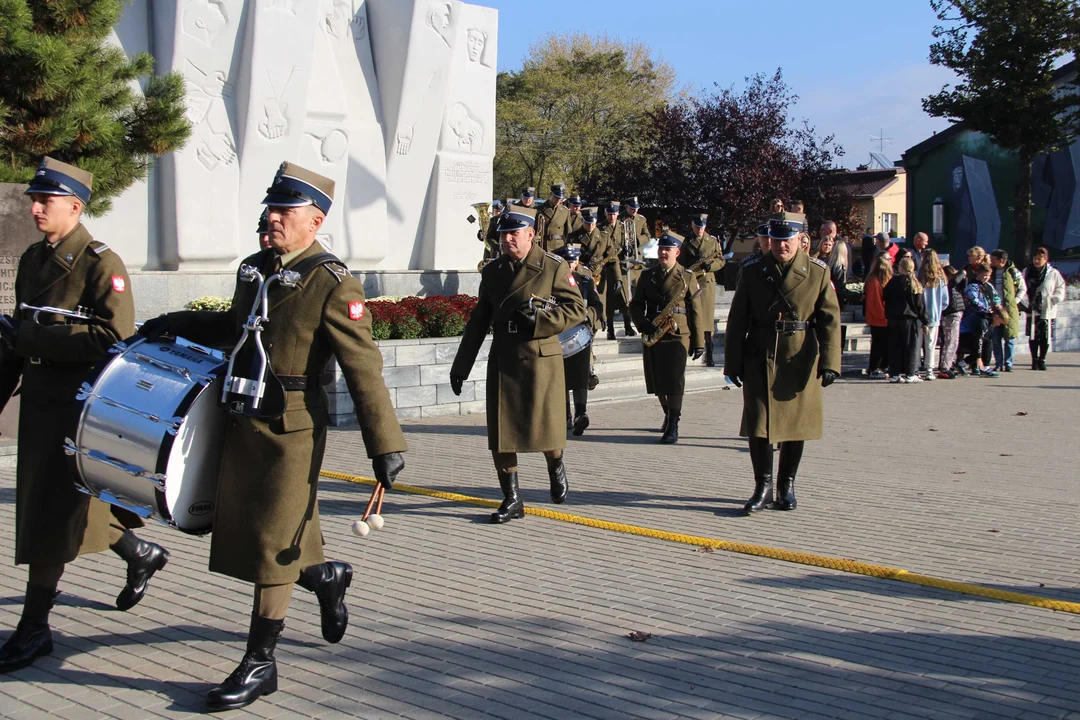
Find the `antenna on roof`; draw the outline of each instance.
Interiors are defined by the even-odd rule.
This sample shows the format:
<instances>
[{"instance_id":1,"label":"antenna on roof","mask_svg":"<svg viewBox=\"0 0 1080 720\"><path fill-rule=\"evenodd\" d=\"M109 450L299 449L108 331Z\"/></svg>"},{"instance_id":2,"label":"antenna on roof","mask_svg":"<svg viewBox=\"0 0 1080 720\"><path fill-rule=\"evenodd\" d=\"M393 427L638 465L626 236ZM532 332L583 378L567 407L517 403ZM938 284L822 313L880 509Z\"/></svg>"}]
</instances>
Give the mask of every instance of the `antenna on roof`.
<instances>
[{"instance_id":1,"label":"antenna on roof","mask_svg":"<svg viewBox=\"0 0 1080 720\"><path fill-rule=\"evenodd\" d=\"M892 145L894 138L888 138L883 136L883 129L878 131L882 134L878 136L871 135L870 138L873 143L875 141L879 143L879 153L884 154L884 146L887 144Z\"/></svg>"}]
</instances>

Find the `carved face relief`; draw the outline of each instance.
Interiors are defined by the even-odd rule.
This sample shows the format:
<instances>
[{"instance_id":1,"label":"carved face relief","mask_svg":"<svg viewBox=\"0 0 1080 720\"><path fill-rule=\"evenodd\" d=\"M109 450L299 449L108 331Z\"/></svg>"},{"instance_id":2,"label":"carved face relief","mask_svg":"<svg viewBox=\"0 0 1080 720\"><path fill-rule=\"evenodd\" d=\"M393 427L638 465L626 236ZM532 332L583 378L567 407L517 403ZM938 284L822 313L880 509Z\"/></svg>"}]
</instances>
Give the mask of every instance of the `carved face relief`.
<instances>
[{"instance_id":1,"label":"carved face relief","mask_svg":"<svg viewBox=\"0 0 1080 720\"><path fill-rule=\"evenodd\" d=\"M451 29L451 7L450 3L439 1L430 3L425 19L425 24L440 37L447 46L451 46L449 34Z\"/></svg>"},{"instance_id":2,"label":"carved face relief","mask_svg":"<svg viewBox=\"0 0 1080 720\"><path fill-rule=\"evenodd\" d=\"M467 32L467 52L469 60L475 63L480 61L487 41L487 33L477 28L470 28Z\"/></svg>"},{"instance_id":3,"label":"carved face relief","mask_svg":"<svg viewBox=\"0 0 1080 720\"><path fill-rule=\"evenodd\" d=\"M215 38L228 24L229 19L225 5L221 0L190 0L184 8L181 22L183 33L207 46L211 46Z\"/></svg>"}]
</instances>

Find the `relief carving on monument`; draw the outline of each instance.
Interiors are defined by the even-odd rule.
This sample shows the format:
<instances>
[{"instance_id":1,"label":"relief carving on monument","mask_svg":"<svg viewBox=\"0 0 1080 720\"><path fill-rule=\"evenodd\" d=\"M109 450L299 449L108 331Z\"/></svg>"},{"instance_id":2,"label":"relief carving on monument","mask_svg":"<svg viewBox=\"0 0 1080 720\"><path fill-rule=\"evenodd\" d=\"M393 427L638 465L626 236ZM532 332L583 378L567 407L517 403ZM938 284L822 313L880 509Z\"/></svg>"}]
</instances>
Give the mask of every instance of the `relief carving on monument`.
<instances>
[{"instance_id":1,"label":"relief carving on monument","mask_svg":"<svg viewBox=\"0 0 1080 720\"><path fill-rule=\"evenodd\" d=\"M195 152L198 160L208 170L212 170L220 164L231 165L237 160L236 147L225 101L233 96L233 88L227 81L225 73L219 70L204 72L189 59L184 71L188 91L186 115L193 128L197 140Z\"/></svg>"},{"instance_id":2,"label":"relief carving on monument","mask_svg":"<svg viewBox=\"0 0 1080 720\"><path fill-rule=\"evenodd\" d=\"M229 18L226 6L221 0L189 0L182 12L181 26L185 34L209 47L223 28L227 27Z\"/></svg>"},{"instance_id":3,"label":"relief carving on monument","mask_svg":"<svg viewBox=\"0 0 1080 720\"><path fill-rule=\"evenodd\" d=\"M452 47L452 7L451 3L438 0L429 4L425 20L426 26L432 30L445 43L448 48Z\"/></svg>"},{"instance_id":4,"label":"relief carving on monument","mask_svg":"<svg viewBox=\"0 0 1080 720\"><path fill-rule=\"evenodd\" d=\"M258 127L260 134L268 140L276 140L285 136L289 129L290 125L286 112L289 106L282 99L294 74L299 68L293 66L279 91L276 87L273 78L268 69L266 73L268 83L273 93L272 97L266 99L262 104L263 118Z\"/></svg>"},{"instance_id":5,"label":"relief carving on monument","mask_svg":"<svg viewBox=\"0 0 1080 720\"><path fill-rule=\"evenodd\" d=\"M488 44L488 32L480 28L472 27L467 30L466 39L466 51L468 59L472 63L481 65L488 68L494 68L495 63L490 53L487 52Z\"/></svg>"},{"instance_id":6,"label":"relief carving on monument","mask_svg":"<svg viewBox=\"0 0 1080 720\"><path fill-rule=\"evenodd\" d=\"M448 115L447 125L456 138L458 149L469 153L481 153L483 148L484 128L480 121L469 113L468 107L459 102L454 104Z\"/></svg>"}]
</instances>

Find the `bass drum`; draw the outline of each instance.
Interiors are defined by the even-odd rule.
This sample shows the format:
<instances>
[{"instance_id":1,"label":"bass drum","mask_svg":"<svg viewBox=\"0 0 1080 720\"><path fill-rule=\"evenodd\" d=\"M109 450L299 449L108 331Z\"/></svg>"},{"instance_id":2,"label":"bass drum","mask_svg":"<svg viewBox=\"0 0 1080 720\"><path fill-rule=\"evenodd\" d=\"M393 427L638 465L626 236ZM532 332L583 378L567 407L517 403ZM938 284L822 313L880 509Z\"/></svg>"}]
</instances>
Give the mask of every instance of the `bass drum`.
<instances>
[{"instance_id":1,"label":"bass drum","mask_svg":"<svg viewBox=\"0 0 1080 720\"><path fill-rule=\"evenodd\" d=\"M179 338L148 341L142 338L117 344L110 351L111 355L82 386L76 398L80 405L77 425L65 443L65 450L72 461L79 490L145 518L150 517L189 534L204 534L212 530L226 416L219 404L226 361L223 353Z\"/></svg>"},{"instance_id":2,"label":"bass drum","mask_svg":"<svg viewBox=\"0 0 1080 720\"><path fill-rule=\"evenodd\" d=\"M562 348L564 359L571 357L579 353L588 348L593 339L593 332L585 322L566 330L559 334L558 338Z\"/></svg>"}]
</instances>

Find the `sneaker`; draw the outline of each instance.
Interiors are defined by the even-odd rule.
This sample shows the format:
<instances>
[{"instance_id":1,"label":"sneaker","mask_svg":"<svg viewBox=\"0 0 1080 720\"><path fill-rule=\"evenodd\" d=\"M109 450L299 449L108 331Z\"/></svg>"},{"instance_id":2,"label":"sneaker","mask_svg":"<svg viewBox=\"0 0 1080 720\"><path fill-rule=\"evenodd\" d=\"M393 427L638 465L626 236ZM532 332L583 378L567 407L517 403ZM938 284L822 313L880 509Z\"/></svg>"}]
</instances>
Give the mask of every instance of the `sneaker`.
<instances>
[{"instance_id":1,"label":"sneaker","mask_svg":"<svg viewBox=\"0 0 1080 720\"><path fill-rule=\"evenodd\" d=\"M869 379L874 380L883 380L887 378L887 375L883 372L879 370L875 370L868 375Z\"/></svg>"},{"instance_id":2,"label":"sneaker","mask_svg":"<svg viewBox=\"0 0 1080 720\"><path fill-rule=\"evenodd\" d=\"M938 379L953 379L955 376L951 371L939 370L937 374Z\"/></svg>"},{"instance_id":3,"label":"sneaker","mask_svg":"<svg viewBox=\"0 0 1080 720\"><path fill-rule=\"evenodd\" d=\"M927 381L932 381L936 379L936 373L931 371L925 374L925 378L923 378Z\"/></svg>"},{"instance_id":4,"label":"sneaker","mask_svg":"<svg viewBox=\"0 0 1080 720\"><path fill-rule=\"evenodd\" d=\"M903 376L895 376L889 378L889 383L893 384L897 384L902 382L906 382Z\"/></svg>"},{"instance_id":5,"label":"sneaker","mask_svg":"<svg viewBox=\"0 0 1080 720\"><path fill-rule=\"evenodd\" d=\"M983 377L989 377L991 378L998 377L998 373L996 371L988 369L983 369L982 371L978 371L978 374Z\"/></svg>"},{"instance_id":6,"label":"sneaker","mask_svg":"<svg viewBox=\"0 0 1080 720\"><path fill-rule=\"evenodd\" d=\"M1007 365L1003 367L1003 371L1009 373L1011 373L1013 369L1011 365Z\"/></svg>"},{"instance_id":7,"label":"sneaker","mask_svg":"<svg viewBox=\"0 0 1080 720\"><path fill-rule=\"evenodd\" d=\"M924 380L918 375L908 376L907 381L909 383L920 383Z\"/></svg>"},{"instance_id":8,"label":"sneaker","mask_svg":"<svg viewBox=\"0 0 1080 720\"><path fill-rule=\"evenodd\" d=\"M962 364L958 364L953 366L952 370L951 370L954 376L966 376L969 374L966 368Z\"/></svg>"}]
</instances>

